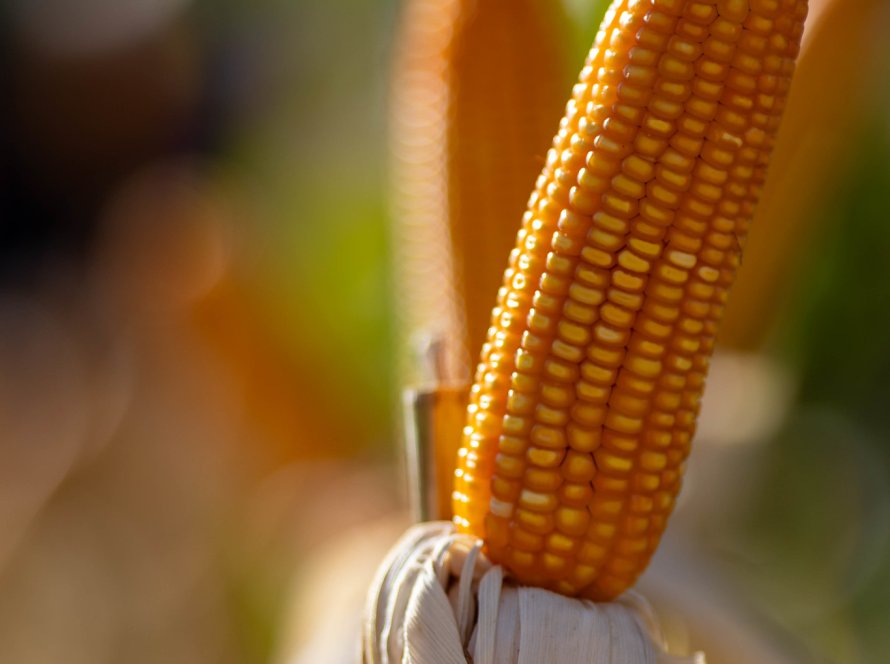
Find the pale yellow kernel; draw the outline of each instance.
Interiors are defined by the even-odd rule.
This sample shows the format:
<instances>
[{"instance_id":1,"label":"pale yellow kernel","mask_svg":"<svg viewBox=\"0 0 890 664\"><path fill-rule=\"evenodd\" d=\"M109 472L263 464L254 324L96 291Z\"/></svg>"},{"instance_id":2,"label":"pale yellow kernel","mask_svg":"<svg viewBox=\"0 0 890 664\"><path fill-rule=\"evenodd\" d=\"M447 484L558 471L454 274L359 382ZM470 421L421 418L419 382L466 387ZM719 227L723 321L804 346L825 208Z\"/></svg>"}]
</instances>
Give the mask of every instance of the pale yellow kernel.
<instances>
[{"instance_id":1,"label":"pale yellow kernel","mask_svg":"<svg viewBox=\"0 0 890 664\"><path fill-rule=\"evenodd\" d=\"M670 334L671 330L670 326L659 322L648 316L642 316L637 320L636 329L646 335L656 339L662 339L667 338Z\"/></svg>"},{"instance_id":2,"label":"pale yellow kernel","mask_svg":"<svg viewBox=\"0 0 890 664\"><path fill-rule=\"evenodd\" d=\"M512 377L512 387L517 390L528 393L533 393L537 390L538 382L538 377L518 372Z\"/></svg>"},{"instance_id":3,"label":"pale yellow kernel","mask_svg":"<svg viewBox=\"0 0 890 664\"><path fill-rule=\"evenodd\" d=\"M689 275L688 271L665 262L660 262L656 268L655 272L658 277L671 284L675 284L680 285L684 284L688 281Z\"/></svg>"},{"instance_id":4,"label":"pale yellow kernel","mask_svg":"<svg viewBox=\"0 0 890 664\"><path fill-rule=\"evenodd\" d=\"M561 319L557 326L557 333L559 337L568 343L576 345L583 345L589 342L590 336L588 329L583 326L578 325Z\"/></svg>"},{"instance_id":5,"label":"pale yellow kernel","mask_svg":"<svg viewBox=\"0 0 890 664\"><path fill-rule=\"evenodd\" d=\"M608 191L601 196L602 204L604 209L617 217L628 220L632 218L636 215L638 208L638 203L636 199L627 198Z\"/></svg>"},{"instance_id":6,"label":"pale yellow kernel","mask_svg":"<svg viewBox=\"0 0 890 664\"><path fill-rule=\"evenodd\" d=\"M575 388L577 396L587 402L598 404L607 402L611 391L611 386L604 386L593 383L590 383L585 380L581 380L576 384Z\"/></svg>"},{"instance_id":7,"label":"pale yellow kernel","mask_svg":"<svg viewBox=\"0 0 890 664\"><path fill-rule=\"evenodd\" d=\"M615 234L622 234L626 233L628 226L627 220L615 216L603 211L598 211L593 217L593 224L603 230Z\"/></svg>"},{"instance_id":8,"label":"pale yellow kernel","mask_svg":"<svg viewBox=\"0 0 890 664\"><path fill-rule=\"evenodd\" d=\"M723 82L726 78L730 69L729 63L719 62L711 58L703 57L696 61L696 72L703 78L717 82Z\"/></svg>"},{"instance_id":9,"label":"pale yellow kernel","mask_svg":"<svg viewBox=\"0 0 890 664\"><path fill-rule=\"evenodd\" d=\"M548 552L541 553L540 559L545 572L547 575L556 577L564 575L569 567L571 562L568 558Z\"/></svg>"},{"instance_id":10,"label":"pale yellow kernel","mask_svg":"<svg viewBox=\"0 0 890 664\"><path fill-rule=\"evenodd\" d=\"M595 517L600 517L608 519L612 521L619 515L624 507L624 502L621 498L617 498L596 493L590 506L590 513ZM592 526L596 526L595 522Z\"/></svg>"},{"instance_id":11,"label":"pale yellow kernel","mask_svg":"<svg viewBox=\"0 0 890 664\"><path fill-rule=\"evenodd\" d=\"M495 458L495 466L498 472L503 475L510 478L520 478L525 468L525 463L523 459L509 455L498 453Z\"/></svg>"},{"instance_id":12,"label":"pale yellow kernel","mask_svg":"<svg viewBox=\"0 0 890 664\"><path fill-rule=\"evenodd\" d=\"M554 516L556 527L559 531L568 535L577 536L581 536L585 534L589 526L590 518L589 512L585 509L577 509L563 506L556 510Z\"/></svg>"},{"instance_id":13,"label":"pale yellow kernel","mask_svg":"<svg viewBox=\"0 0 890 664\"><path fill-rule=\"evenodd\" d=\"M582 239L569 236L560 232L556 232L553 236L551 243L553 251L561 255L570 256L575 256L579 254L584 245Z\"/></svg>"},{"instance_id":14,"label":"pale yellow kernel","mask_svg":"<svg viewBox=\"0 0 890 664\"><path fill-rule=\"evenodd\" d=\"M698 138L704 136L709 126L708 122L690 115L685 115L678 120L678 130L683 133L691 137Z\"/></svg>"},{"instance_id":15,"label":"pale yellow kernel","mask_svg":"<svg viewBox=\"0 0 890 664\"><path fill-rule=\"evenodd\" d=\"M643 470L651 472L662 471L667 465L667 458L665 453L647 450L640 455L640 465Z\"/></svg>"},{"instance_id":16,"label":"pale yellow kernel","mask_svg":"<svg viewBox=\"0 0 890 664\"><path fill-rule=\"evenodd\" d=\"M673 32L677 17L670 12L656 10L646 14L647 28L660 32L664 34L669 34Z\"/></svg>"},{"instance_id":17,"label":"pale yellow kernel","mask_svg":"<svg viewBox=\"0 0 890 664\"><path fill-rule=\"evenodd\" d=\"M576 539L567 536L560 532L552 532L545 538L545 549L554 553L566 555L571 555L579 548L580 542Z\"/></svg>"},{"instance_id":18,"label":"pale yellow kernel","mask_svg":"<svg viewBox=\"0 0 890 664\"><path fill-rule=\"evenodd\" d=\"M707 38L708 34L708 26L682 18L677 24L677 28L676 32L679 36L699 44Z\"/></svg>"},{"instance_id":19,"label":"pale yellow kernel","mask_svg":"<svg viewBox=\"0 0 890 664\"><path fill-rule=\"evenodd\" d=\"M550 352L556 357L570 363L575 363L580 362L583 357L584 351L580 346L569 344L559 339L555 339L551 345Z\"/></svg>"},{"instance_id":20,"label":"pale yellow kernel","mask_svg":"<svg viewBox=\"0 0 890 664\"><path fill-rule=\"evenodd\" d=\"M659 474L655 473L648 473L638 472L633 477L633 484L634 490L644 492L652 492L658 490L661 486L661 479Z\"/></svg>"},{"instance_id":21,"label":"pale yellow kernel","mask_svg":"<svg viewBox=\"0 0 890 664\"><path fill-rule=\"evenodd\" d=\"M592 452L600 445L602 431L598 428L588 429L571 422L567 427L566 433L569 445L574 450L580 452Z\"/></svg>"},{"instance_id":22,"label":"pale yellow kernel","mask_svg":"<svg viewBox=\"0 0 890 664\"><path fill-rule=\"evenodd\" d=\"M607 292L607 299L614 304L631 311L637 311L642 305L644 297L641 292L628 292L619 288L610 288Z\"/></svg>"},{"instance_id":23,"label":"pale yellow kernel","mask_svg":"<svg viewBox=\"0 0 890 664\"><path fill-rule=\"evenodd\" d=\"M718 62L727 63L731 61L736 50L736 45L715 39L708 39L703 46L703 52L706 57Z\"/></svg>"},{"instance_id":24,"label":"pale yellow kernel","mask_svg":"<svg viewBox=\"0 0 890 664\"><path fill-rule=\"evenodd\" d=\"M692 87L693 93L700 98L711 101L719 101L723 90L722 84L702 78L698 78L693 81Z\"/></svg>"},{"instance_id":25,"label":"pale yellow kernel","mask_svg":"<svg viewBox=\"0 0 890 664\"><path fill-rule=\"evenodd\" d=\"M518 415L525 415L532 412L536 401L529 395L516 391L511 391L508 396L507 405L508 412Z\"/></svg>"},{"instance_id":26,"label":"pale yellow kernel","mask_svg":"<svg viewBox=\"0 0 890 664\"><path fill-rule=\"evenodd\" d=\"M644 433L643 442L645 446L661 449L669 447L673 440L673 436L671 432L667 430L652 429L650 428ZM673 393L667 392L663 392L658 396L661 396Z\"/></svg>"},{"instance_id":27,"label":"pale yellow kernel","mask_svg":"<svg viewBox=\"0 0 890 664\"><path fill-rule=\"evenodd\" d=\"M597 320L598 316L597 310L590 306L583 305L569 298L564 304L563 309L564 315L569 319L582 324L590 325Z\"/></svg>"},{"instance_id":28,"label":"pale yellow kernel","mask_svg":"<svg viewBox=\"0 0 890 664\"><path fill-rule=\"evenodd\" d=\"M585 286L577 282L573 282L569 289L569 297L573 300L586 305L595 306L601 304L605 298L604 292L596 288Z\"/></svg>"},{"instance_id":29,"label":"pale yellow kernel","mask_svg":"<svg viewBox=\"0 0 890 664\"><path fill-rule=\"evenodd\" d=\"M650 223L642 216L635 219L632 223L632 235L648 241L661 241L667 230L665 227Z\"/></svg>"},{"instance_id":30,"label":"pale yellow kernel","mask_svg":"<svg viewBox=\"0 0 890 664\"><path fill-rule=\"evenodd\" d=\"M701 51L700 45L687 39L674 35L670 40L668 47L669 52L682 60L693 61L700 55Z\"/></svg>"},{"instance_id":31,"label":"pale yellow kernel","mask_svg":"<svg viewBox=\"0 0 890 664\"><path fill-rule=\"evenodd\" d=\"M551 514L537 513L521 509L515 510L515 519L517 524L523 529L533 534L545 536L555 529L555 520Z\"/></svg>"},{"instance_id":32,"label":"pale yellow kernel","mask_svg":"<svg viewBox=\"0 0 890 664\"><path fill-rule=\"evenodd\" d=\"M572 406L571 413L571 418L580 425L591 428L599 426L604 422L606 407L602 404L592 404L579 401Z\"/></svg>"},{"instance_id":33,"label":"pale yellow kernel","mask_svg":"<svg viewBox=\"0 0 890 664\"><path fill-rule=\"evenodd\" d=\"M553 512L558 506L558 500L556 494L545 494L531 491L527 489L523 489L519 497L519 505L524 508L532 511L547 512Z\"/></svg>"},{"instance_id":34,"label":"pale yellow kernel","mask_svg":"<svg viewBox=\"0 0 890 664\"><path fill-rule=\"evenodd\" d=\"M651 263L629 250L625 249L620 252L618 256L618 264L627 271L644 274L648 272L651 266Z\"/></svg>"},{"instance_id":35,"label":"pale yellow kernel","mask_svg":"<svg viewBox=\"0 0 890 664\"><path fill-rule=\"evenodd\" d=\"M717 17L717 9L712 3L704 2L691 2L686 7L684 15L690 19L705 26L709 24Z\"/></svg>"},{"instance_id":36,"label":"pale yellow kernel","mask_svg":"<svg viewBox=\"0 0 890 664\"><path fill-rule=\"evenodd\" d=\"M639 46L635 46L628 52L628 59L630 63L642 66L653 66L658 63L659 53L651 49L649 49Z\"/></svg>"},{"instance_id":37,"label":"pale yellow kernel","mask_svg":"<svg viewBox=\"0 0 890 664\"><path fill-rule=\"evenodd\" d=\"M669 39L669 35L661 32L645 28L641 28L636 35L636 40L639 45L655 51L663 51Z\"/></svg>"},{"instance_id":38,"label":"pale yellow kernel","mask_svg":"<svg viewBox=\"0 0 890 664\"><path fill-rule=\"evenodd\" d=\"M657 73L654 67L637 64L629 64L624 70L624 75L627 82L641 88L651 87L657 75Z\"/></svg>"},{"instance_id":39,"label":"pale yellow kernel","mask_svg":"<svg viewBox=\"0 0 890 664\"><path fill-rule=\"evenodd\" d=\"M589 266L583 264L579 264L576 269L575 276L578 281L590 287L601 288L606 286L609 282L609 271Z\"/></svg>"},{"instance_id":40,"label":"pale yellow kernel","mask_svg":"<svg viewBox=\"0 0 890 664\"><path fill-rule=\"evenodd\" d=\"M589 539L582 542L577 555L579 560L587 564L595 565L603 560L608 555L608 547L601 543ZM587 533L591 534L592 525L588 528Z\"/></svg>"},{"instance_id":41,"label":"pale yellow kernel","mask_svg":"<svg viewBox=\"0 0 890 664\"><path fill-rule=\"evenodd\" d=\"M542 384L540 390L541 402L536 407L534 416L536 421L542 424L554 426L562 426L567 420L565 409L573 402L573 393L571 386L547 384Z\"/></svg>"},{"instance_id":42,"label":"pale yellow kernel","mask_svg":"<svg viewBox=\"0 0 890 664\"><path fill-rule=\"evenodd\" d=\"M621 538L616 542L615 551L620 554L626 556L640 555L646 552L649 548L649 541L647 537L638 537L636 538Z\"/></svg>"},{"instance_id":43,"label":"pale yellow kernel","mask_svg":"<svg viewBox=\"0 0 890 664\"><path fill-rule=\"evenodd\" d=\"M569 198L569 202L572 208L581 213L591 215L599 208L600 200L600 192L592 191L580 186L575 186L570 189Z\"/></svg>"},{"instance_id":44,"label":"pale yellow kernel","mask_svg":"<svg viewBox=\"0 0 890 664\"><path fill-rule=\"evenodd\" d=\"M541 468L558 468L562 461L566 453L562 450L549 450L538 447L530 447L525 454L525 458L532 464ZM530 488L538 490L555 491L559 486L558 480L555 486L550 487L552 482L550 476L538 476L542 481L535 486L531 486L534 482L529 481ZM526 480L529 480L531 469L526 470Z\"/></svg>"},{"instance_id":45,"label":"pale yellow kernel","mask_svg":"<svg viewBox=\"0 0 890 664\"><path fill-rule=\"evenodd\" d=\"M679 328L683 331L698 334L704 329L704 324L703 320L711 313L711 303L701 300L690 300L684 301L682 307L683 313L687 316L680 321Z\"/></svg>"},{"instance_id":46,"label":"pale yellow kernel","mask_svg":"<svg viewBox=\"0 0 890 664\"><path fill-rule=\"evenodd\" d=\"M611 279L613 285L625 291L634 292L640 292L645 288L646 280L643 276L618 269L613 272Z\"/></svg>"},{"instance_id":47,"label":"pale yellow kernel","mask_svg":"<svg viewBox=\"0 0 890 664\"><path fill-rule=\"evenodd\" d=\"M618 474L625 474L630 472L633 467L633 460L618 455L601 447L593 453L596 461L597 470L607 473Z\"/></svg>"},{"instance_id":48,"label":"pale yellow kernel","mask_svg":"<svg viewBox=\"0 0 890 664\"><path fill-rule=\"evenodd\" d=\"M630 371L644 378L655 378L661 371L661 361L656 359L649 358L631 354L627 358L625 366Z\"/></svg>"},{"instance_id":49,"label":"pale yellow kernel","mask_svg":"<svg viewBox=\"0 0 890 664\"><path fill-rule=\"evenodd\" d=\"M708 122L713 119L717 112L718 102L706 99L696 96L692 96L686 103L686 108L689 113Z\"/></svg>"},{"instance_id":50,"label":"pale yellow kernel","mask_svg":"<svg viewBox=\"0 0 890 664\"><path fill-rule=\"evenodd\" d=\"M598 227L592 227L587 236L587 241L594 245L607 251L615 251L623 246L625 242L624 236L608 232Z\"/></svg>"},{"instance_id":51,"label":"pale yellow kernel","mask_svg":"<svg viewBox=\"0 0 890 664\"><path fill-rule=\"evenodd\" d=\"M565 448L565 436L561 428L538 424L531 428L529 436L530 441L537 447L555 450L561 450Z\"/></svg>"},{"instance_id":52,"label":"pale yellow kernel","mask_svg":"<svg viewBox=\"0 0 890 664\"><path fill-rule=\"evenodd\" d=\"M724 42L733 43L740 37L742 30L742 25L738 22L730 20L725 16L721 16L714 21L709 28L711 36Z\"/></svg>"},{"instance_id":53,"label":"pale yellow kernel","mask_svg":"<svg viewBox=\"0 0 890 664\"><path fill-rule=\"evenodd\" d=\"M703 142L703 138L690 136L683 133L676 133L672 138L670 142L671 145L680 151L692 155L698 156L700 152Z\"/></svg>"},{"instance_id":54,"label":"pale yellow kernel","mask_svg":"<svg viewBox=\"0 0 890 664\"><path fill-rule=\"evenodd\" d=\"M502 428L506 434L519 435L525 435L531 426L531 421L527 418L507 414L503 419Z\"/></svg>"},{"instance_id":55,"label":"pale yellow kernel","mask_svg":"<svg viewBox=\"0 0 890 664\"><path fill-rule=\"evenodd\" d=\"M664 185L662 180L657 179L647 183L647 194L654 202L670 208L675 208L679 205L681 198L678 192L669 188ZM663 173L659 173L660 178Z\"/></svg>"},{"instance_id":56,"label":"pale yellow kernel","mask_svg":"<svg viewBox=\"0 0 890 664\"><path fill-rule=\"evenodd\" d=\"M587 356L594 364L598 364L605 367L618 367L624 359L624 348L611 348L604 346L598 346L594 345L587 349Z\"/></svg>"},{"instance_id":57,"label":"pale yellow kernel","mask_svg":"<svg viewBox=\"0 0 890 664\"><path fill-rule=\"evenodd\" d=\"M600 365L590 361L585 361L580 366L580 371L585 380L594 383L606 386L611 386L614 382L617 374L617 370L610 366Z\"/></svg>"},{"instance_id":58,"label":"pale yellow kernel","mask_svg":"<svg viewBox=\"0 0 890 664\"><path fill-rule=\"evenodd\" d=\"M644 157L651 159L655 159L666 149L668 142L666 139L646 134L641 132L635 139L634 146L636 153Z\"/></svg>"},{"instance_id":59,"label":"pale yellow kernel","mask_svg":"<svg viewBox=\"0 0 890 664\"><path fill-rule=\"evenodd\" d=\"M633 154L625 159L622 163L622 171L629 177L638 182L644 183L654 177L654 165L652 161L644 158L637 154Z\"/></svg>"},{"instance_id":60,"label":"pale yellow kernel","mask_svg":"<svg viewBox=\"0 0 890 664\"><path fill-rule=\"evenodd\" d=\"M691 173L695 165L695 158L682 153L672 148L668 148L659 159L659 162L669 169L679 173Z\"/></svg>"},{"instance_id":61,"label":"pale yellow kernel","mask_svg":"<svg viewBox=\"0 0 890 664\"><path fill-rule=\"evenodd\" d=\"M605 425L617 432L628 434L636 434L640 432L643 426L643 421L637 417L626 415L615 410L609 410L606 416Z\"/></svg>"},{"instance_id":62,"label":"pale yellow kernel","mask_svg":"<svg viewBox=\"0 0 890 664\"><path fill-rule=\"evenodd\" d=\"M647 130L652 132L657 136L668 137L676 130L671 120L675 120L683 114L683 102L659 96L652 99L647 107L652 113L643 123L643 127Z\"/></svg>"},{"instance_id":63,"label":"pale yellow kernel","mask_svg":"<svg viewBox=\"0 0 890 664\"><path fill-rule=\"evenodd\" d=\"M674 217L674 211L647 198L642 200L639 207L641 216L653 224L660 226L666 226L670 224Z\"/></svg>"},{"instance_id":64,"label":"pale yellow kernel","mask_svg":"<svg viewBox=\"0 0 890 664\"><path fill-rule=\"evenodd\" d=\"M489 502L489 509L493 515L503 518L509 518L513 515L514 507L512 504L498 499L494 497L492 497Z\"/></svg>"},{"instance_id":65,"label":"pale yellow kernel","mask_svg":"<svg viewBox=\"0 0 890 664\"><path fill-rule=\"evenodd\" d=\"M666 78L677 81L687 81L693 78L694 72L694 68L691 63L667 52L661 59L658 66L659 73Z\"/></svg>"},{"instance_id":66,"label":"pale yellow kernel","mask_svg":"<svg viewBox=\"0 0 890 664\"><path fill-rule=\"evenodd\" d=\"M684 252L676 249L669 249L666 253L666 259L673 265L684 270L690 270L696 265L696 256L691 253Z\"/></svg>"},{"instance_id":67,"label":"pale yellow kernel","mask_svg":"<svg viewBox=\"0 0 890 664\"><path fill-rule=\"evenodd\" d=\"M661 253L663 246L661 243L650 242L637 238L630 238L627 243L629 248L639 255L649 259L657 258Z\"/></svg>"},{"instance_id":68,"label":"pale yellow kernel","mask_svg":"<svg viewBox=\"0 0 890 664\"><path fill-rule=\"evenodd\" d=\"M582 258L593 267L604 268L610 268L614 263L614 258L613 254L597 247L589 246L583 249L581 253Z\"/></svg>"},{"instance_id":69,"label":"pale yellow kernel","mask_svg":"<svg viewBox=\"0 0 890 664\"><path fill-rule=\"evenodd\" d=\"M589 503L593 495L593 491L590 483L579 484L573 483L566 483L557 491L561 505L584 509Z\"/></svg>"},{"instance_id":70,"label":"pale yellow kernel","mask_svg":"<svg viewBox=\"0 0 890 664\"><path fill-rule=\"evenodd\" d=\"M556 274L545 273L540 280L541 289L546 293L560 296L564 295L570 283L569 279L555 275Z\"/></svg>"},{"instance_id":71,"label":"pale yellow kernel","mask_svg":"<svg viewBox=\"0 0 890 664\"><path fill-rule=\"evenodd\" d=\"M510 543L513 548L511 555L513 558L513 564L517 566L517 559L522 562L518 565L521 567L525 566L530 567L534 564L535 558L533 554L543 549L543 537L520 528L513 528L510 533ZM517 558L516 554L521 554Z\"/></svg>"},{"instance_id":72,"label":"pale yellow kernel","mask_svg":"<svg viewBox=\"0 0 890 664\"><path fill-rule=\"evenodd\" d=\"M762 68L761 61L757 56L749 54L740 49L737 49L734 54L732 65L746 73L753 75L759 74Z\"/></svg>"},{"instance_id":73,"label":"pale yellow kernel","mask_svg":"<svg viewBox=\"0 0 890 664\"><path fill-rule=\"evenodd\" d=\"M644 195L645 191L644 185L640 181L633 179L622 173L620 173L612 179L611 183L613 188L622 196L630 198L640 198Z\"/></svg>"},{"instance_id":74,"label":"pale yellow kernel","mask_svg":"<svg viewBox=\"0 0 890 664\"><path fill-rule=\"evenodd\" d=\"M572 580L577 586L582 587L588 585L595 580L599 572L599 568L581 564L576 564L572 571Z\"/></svg>"},{"instance_id":75,"label":"pale yellow kernel","mask_svg":"<svg viewBox=\"0 0 890 664\"><path fill-rule=\"evenodd\" d=\"M506 455L522 456L525 452L528 446L528 442L524 437L508 436L500 436L498 440L498 449Z\"/></svg>"},{"instance_id":76,"label":"pale yellow kernel","mask_svg":"<svg viewBox=\"0 0 890 664\"><path fill-rule=\"evenodd\" d=\"M600 314L603 321L618 328L628 328L632 326L635 316L634 312L628 310L618 306L610 302L606 302L600 309Z\"/></svg>"},{"instance_id":77,"label":"pale yellow kernel","mask_svg":"<svg viewBox=\"0 0 890 664\"><path fill-rule=\"evenodd\" d=\"M623 104L641 107L646 105L651 95L650 89L642 87L635 86L628 82L623 82L618 86L617 97Z\"/></svg>"},{"instance_id":78,"label":"pale yellow kernel","mask_svg":"<svg viewBox=\"0 0 890 664\"><path fill-rule=\"evenodd\" d=\"M579 372L577 366L552 358L548 358L544 363L544 373L547 377L556 381L568 383L574 381L577 377Z\"/></svg>"},{"instance_id":79,"label":"pale yellow kernel","mask_svg":"<svg viewBox=\"0 0 890 664\"><path fill-rule=\"evenodd\" d=\"M631 476L628 475L620 476L611 475L603 473L597 473L592 483L595 492L606 494L625 494L630 490L631 482ZM632 453L636 451L636 440L633 438L624 437L624 441L629 442L626 446Z\"/></svg>"},{"instance_id":80,"label":"pale yellow kernel","mask_svg":"<svg viewBox=\"0 0 890 664\"><path fill-rule=\"evenodd\" d=\"M689 83L665 80L659 80L656 85L655 89L657 93L657 97L668 99L677 102L683 102L688 98L691 93L692 89Z\"/></svg>"},{"instance_id":81,"label":"pale yellow kernel","mask_svg":"<svg viewBox=\"0 0 890 664\"><path fill-rule=\"evenodd\" d=\"M714 268L707 265L702 265L696 270L696 274L705 282L710 283L715 283L719 277L719 271Z\"/></svg>"}]
</instances>

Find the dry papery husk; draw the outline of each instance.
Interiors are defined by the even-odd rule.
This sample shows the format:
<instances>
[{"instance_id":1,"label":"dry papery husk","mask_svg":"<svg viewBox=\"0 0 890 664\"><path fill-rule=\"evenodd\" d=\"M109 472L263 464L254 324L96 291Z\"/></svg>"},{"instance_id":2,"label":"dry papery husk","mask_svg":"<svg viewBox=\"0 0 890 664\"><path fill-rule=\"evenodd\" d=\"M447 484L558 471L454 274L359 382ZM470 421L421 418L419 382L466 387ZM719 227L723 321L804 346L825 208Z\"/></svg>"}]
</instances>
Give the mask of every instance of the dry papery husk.
<instances>
[{"instance_id":1,"label":"dry papery husk","mask_svg":"<svg viewBox=\"0 0 890 664\"><path fill-rule=\"evenodd\" d=\"M704 655L676 656L668 654L654 614L645 600L636 592L628 592L611 602L601 603L565 597L542 589L519 586L483 555L479 539L455 533L450 522L431 522L412 527L392 549L378 572L369 594L363 633L363 664L681 664L705 664Z\"/></svg>"}]
</instances>

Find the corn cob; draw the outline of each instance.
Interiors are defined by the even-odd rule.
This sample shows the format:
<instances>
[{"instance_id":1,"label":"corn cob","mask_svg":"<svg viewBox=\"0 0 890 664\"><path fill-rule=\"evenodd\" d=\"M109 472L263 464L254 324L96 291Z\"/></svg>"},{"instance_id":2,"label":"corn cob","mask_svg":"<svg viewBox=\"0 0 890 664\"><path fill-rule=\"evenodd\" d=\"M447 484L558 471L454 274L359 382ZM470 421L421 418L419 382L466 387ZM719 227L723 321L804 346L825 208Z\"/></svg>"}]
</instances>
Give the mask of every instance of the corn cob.
<instances>
[{"instance_id":1,"label":"corn cob","mask_svg":"<svg viewBox=\"0 0 890 664\"><path fill-rule=\"evenodd\" d=\"M807 0L615 0L608 10L533 192L500 291L472 391L455 480L453 507L457 528L484 538L490 558L506 566L520 581L595 599L611 599L634 582L656 548L679 489L718 324L764 178L797 55L807 9Z\"/></svg>"},{"instance_id":2,"label":"corn cob","mask_svg":"<svg viewBox=\"0 0 890 664\"><path fill-rule=\"evenodd\" d=\"M427 333L443 342L441 373L446 380L468 383L471 376L470 348L475 356L481 349L503 266L491 257L506 255L515 239L515 221L522 213L528 192L544 160L551 133L570 85L557 27L561 19L556 4L549 0L411 0L406 4L393 87L393 173L395 186L396 252L400 298L401 330L408 334ZM404 358L403 378L411 384L418 381Z\"/></svg>"}]
</instances>

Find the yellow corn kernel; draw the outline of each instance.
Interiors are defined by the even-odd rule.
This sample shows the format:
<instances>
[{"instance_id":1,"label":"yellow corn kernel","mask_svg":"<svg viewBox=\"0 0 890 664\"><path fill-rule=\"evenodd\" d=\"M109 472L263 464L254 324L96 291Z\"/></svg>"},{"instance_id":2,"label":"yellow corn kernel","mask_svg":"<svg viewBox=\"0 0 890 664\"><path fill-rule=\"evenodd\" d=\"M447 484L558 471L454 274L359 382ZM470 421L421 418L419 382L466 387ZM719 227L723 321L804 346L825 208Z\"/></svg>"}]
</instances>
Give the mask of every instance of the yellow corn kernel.
<instances>
[{"instance_id":1,"label":"yellow corn kernel","mask_svg":"<svg viewBox=\"0 0 890 664\"><path fill-rule=\"evenodd\" d=\"M807 8L807 0L784 0L773 7L747 0L722 0L718 2L613 0L532 197L498 299L496 311L512 308L508 330L494 317L471 398L463 454L458 457L453 508L458 528L485 538L489 555L523 581L596 599L609 599L631 585L647 564L673 508L718 322L757 196L784 101ZM500 480L519 481L523 488L509 499L488 492ZM769 28L752 40L742 26L769 17ZM765 98L754 110L737 101L737 92ZM540 372L550 362L556 362L570 382ZM525 458L510 456L517 438L528 441ZM585 145L585 158L569 158L573 146ZM501 421L498 427L478 418L479 410ZM480 473L478 459L489 459L490 475ZM664 102L683 101L677 116ZM510 390L524 394L518 402L505 397ZM586 306L586 323L574 313ZM635 117L627 108L643 109Z\"/></svg>"}]
</instances>

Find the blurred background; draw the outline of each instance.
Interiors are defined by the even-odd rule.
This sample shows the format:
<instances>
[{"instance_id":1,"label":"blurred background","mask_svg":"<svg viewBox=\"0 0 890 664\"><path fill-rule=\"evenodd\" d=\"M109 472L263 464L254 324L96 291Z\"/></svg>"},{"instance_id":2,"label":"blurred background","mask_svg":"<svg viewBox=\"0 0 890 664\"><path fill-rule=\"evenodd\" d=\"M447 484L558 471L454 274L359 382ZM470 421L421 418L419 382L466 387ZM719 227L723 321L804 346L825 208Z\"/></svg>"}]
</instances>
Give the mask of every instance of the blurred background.
<instances>
[{"instance_id":1,"label":"blurred background","mask_svg":"<svg viewBox=\"0 0 890 664\"><path fill-rule=\"evenodd\" d=\"M386 138L388 85L397 0L341 0L335 3L275 0L16 0L2 4L0 81L0 663L284 662L307 637L297 604L315 557L355 527L405 513L399 458ZM691 645L702 648L693 617L730 599L754 626L748 637L780 642L792 661L881 662L890 659L890 187L890 54L876 45L854 79L820 76L817 92L848 101L854 111L800 139L806 147L829 145L807 187L791 183L780 194L800 201L805 224L769 290L769 324L738 336L715 365L685 498L652 586L671 596L670 584L689 583L685 632ZM576 71L595 33L603 2L566 0ZM376 565L380 551L369 546L369 566Z\"/></svg>"}]
</instances>

